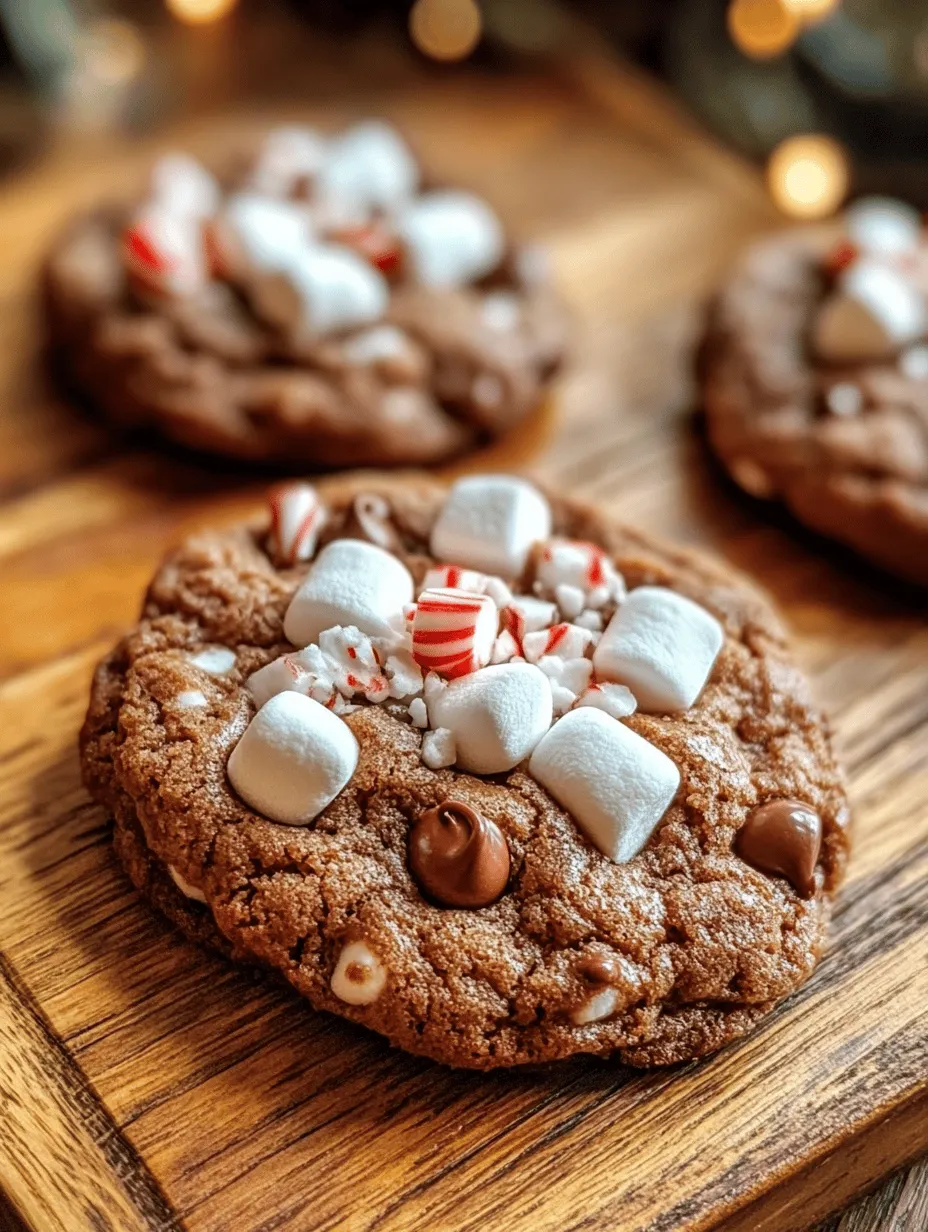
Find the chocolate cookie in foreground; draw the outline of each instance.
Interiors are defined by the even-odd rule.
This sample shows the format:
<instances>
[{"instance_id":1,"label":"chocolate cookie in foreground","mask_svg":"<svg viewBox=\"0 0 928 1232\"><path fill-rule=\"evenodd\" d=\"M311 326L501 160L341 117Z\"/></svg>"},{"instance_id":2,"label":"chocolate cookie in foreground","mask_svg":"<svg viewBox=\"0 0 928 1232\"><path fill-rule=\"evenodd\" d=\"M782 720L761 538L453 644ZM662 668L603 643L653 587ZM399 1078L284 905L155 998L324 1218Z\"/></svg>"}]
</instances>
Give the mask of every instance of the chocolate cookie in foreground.
<instances>
[{"instance_id":1,"label":"chocolate cookie in foreground","mask_svg":"<svg viewBox=\"0 0 928 1232\"><path fill-rule=\"evenodd\" d=\"M115 846L135 885L190 936L279 972L314 1005L368 1026L401 1048L453 1065L486 1068L598 1053L641 1066L668 1064L710 1052L750 1029L807 978L818 960L847 853L847 801L827 730L767 601L742 577L700 556L653 541L594 510L506 476L470 476L452 486L368 477L278 489L264 524L196 536L169 556L151 583L139 623L97 670L81 742L84 782L115 819Z\"/></svg>"},{"instance_id":2,"label":"chocolate cookie in foreground","mask_svg":"<svg viewBox=\"0 0 928 1232\"><path fill-rule=\"evenodd\" d=\"M898 202L870 198L849 209L843 229L800 229L763 242L747 253L712 309L701 360L704 404L710 443L735 481L754 496L783 502L802 523L847 545L884 568L920 585L928 585L928 246L919 214Z\"/></svg>"},{"instance_id":3,"label":"chocolate cookie in foreground","mask_svg":"<svg viewBox=\"0 0 928 1232\"><path fill-rule=\"evenodd\" d=\"M560 301L548 284L541 253L513 245L489 204L470 193L429 185L407 144L387 125L369 121L330 138L297 126L272 130L252 156L220 178L187 155L168 155L154 164L145 200L81 216L62 235L47 261L45 284L51 351L70 385L116 425L152 427L188 447L290 467L437 463L510 428L541 404L563 357L567 325Z\"/></svg>"}]
</instances>

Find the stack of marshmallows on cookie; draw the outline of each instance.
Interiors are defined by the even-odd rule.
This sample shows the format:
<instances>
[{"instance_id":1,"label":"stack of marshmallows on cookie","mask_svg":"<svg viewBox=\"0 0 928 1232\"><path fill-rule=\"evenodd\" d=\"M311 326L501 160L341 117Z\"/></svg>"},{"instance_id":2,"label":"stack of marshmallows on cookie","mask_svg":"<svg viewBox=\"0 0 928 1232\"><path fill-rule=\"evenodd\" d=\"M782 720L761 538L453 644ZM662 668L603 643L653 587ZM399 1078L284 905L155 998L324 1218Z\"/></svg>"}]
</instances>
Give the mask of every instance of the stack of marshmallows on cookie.
<instances>
[{"instance_id":1,"label":"stack of marshmallows on cookie","mask_svg":"<svg viewBox=\"0 0 928 1232\"><path fill-rule=\"evenodd\" d=\"M283 567L312 561L285 614L284 631L296 649L254 672L247 684L257 712L229 757L228 776L246 803L276 823L309 824L350 782L359 758L359 744L346 718L362 704L386 704L422 732L421 758L434 771L449 766L477 775L501 775L521 765L567 810L592 843L615 862L626 862L642 849L676 795L681 776L672 759L621 721L637 710L665 716L691 708L707 681L724 640L723 627L703 607L667 588L643 584L630 592L601 547L552 536L552 513L544 497L524 480L499 475L465 477L453 486L431 532L432 565L418 586L397 552L381 497L366 498L364 538L334 538L315 552L327 512L310 485L296 484L278 490L272 503L271 552Z\"/></svg>"},{"instance_id":2,"label":"stack of marshmallows on cookie","mask_svg":"<svg viewBox=\"0 0 928 1232\"><path fill-rule=\"evenodd\" d=\"M846 211L846 234L825 256L825 271L830 287L812 327L812 342L816 355L829 363L846 364L888 361L898 358L902 371L913 377L928 377L928 349L922 343L928 331L928 243L919 211L901 202L883 198L866 198ZM830 409L841 415L859 409L860 396L854 397L852 386L838 392Z\"/></svg>"},{"instance_id":3,"label":"stack of marshmallows on cookie","mask_svg":"<svg viewBox=\"0 0 928 1232\"><path fill-rule=\"evenodd\" d=\"M212 281L232 284L258 317L295 348L327 335L380 322L388 307L391 282L402 276L429 287L446 289L467 285L495 271L504 256L505 240L500 222L484 201L466 192L446 190L421 191L419 166L400 136L386 123L364 122L331 139L303 127L282 127L268 133L243 187L227 196L210 171L185 154L162 157L153 169L148 200L133 215L123 235L123 255L135 293L150 303L198 295ZM370 346L383 349L389 341L373 339Z\"/></svg>"}]
</instances>

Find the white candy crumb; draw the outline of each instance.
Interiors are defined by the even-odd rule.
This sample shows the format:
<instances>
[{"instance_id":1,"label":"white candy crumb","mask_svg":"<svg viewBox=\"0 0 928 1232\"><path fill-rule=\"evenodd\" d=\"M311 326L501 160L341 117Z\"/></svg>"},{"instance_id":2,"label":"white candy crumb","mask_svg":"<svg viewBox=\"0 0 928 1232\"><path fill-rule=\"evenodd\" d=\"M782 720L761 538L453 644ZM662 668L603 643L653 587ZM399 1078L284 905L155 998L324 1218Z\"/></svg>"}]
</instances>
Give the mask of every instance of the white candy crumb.
<instances>
[{"instance_id":1,"label":"white candy crumb","mask_svg":"<svg viewBox=\"0 0 928 1232\"><path fill-rule=\"evenodd\" d=\"M496 291L488 294L484 299L481 313L484 325L491 330L502 333L509 332L515 329L520 323L521 311L518 298L510 292L502 291Z\"/></svg>"},{"instance_id":2,"label":"white candy crumb","mask_svg":"<svg viewBox=\"0 0 928 1232\"><path fill-rule=\"evenodd\" d=\"M453 765L456 759L456 751L453 733L448 728L438 728L426 732L423 738L421 752L421 759L426 766L434 770Z\"/></svg>"},{"instance_id":3,"label":"white candy crumb","mask_svg":"<svg viewBox=\"0 0 928 1232\"><path fill-rule=\"evenodd\" d=\"M599 611L587 609L579 614L574 620L575 624L592 632L597 633L601 632L603 628L603 619Z\"/></svg>"},{"instance_id":4,"label":"white candy crumb","mask_svg":"<svg viewBox=\"0 0 928 1232\"><path fill-rule=\"evenodd\" d=\"M447 682L435 672L429 672L425 677L423 684L423 690L426 703L429 703L433 698L447 687Z\"/></svg>"},{"instance_id":5,"label":"white candy crumb","mask_svg":"<svg viewBox=\"0 0 928 1232\"><path fill-rule=\"evenodd\" d=\"M615 1012L618 1002L618 994L616 988L607 987L594 994L571 1014L571 1018L575 1025L584 1025L603 1020Z\"/></svg>"},{"instance_id":6,"label":"white candy crumb","mask_svg":"<svg viewBox=\"0 0 928 1232\"><path fill-rule=\"evenodd\" d=\"M207 705L207 699L203 693L199 690L190 690L179 693L173 700L173 705L181 709L187 709L200 708Z\"/></svg>"},{"instance_id":7,"label":"white candy crumb","mask_svg":"<svg viewBox=\"0 0 928 1232\"><path fill-rule=\"evenodd\" d=\"M580 588L570 585L562 584L555 587L555 599L561 615L566 620L571 621L583 611L586 604L584 592Z\"/></svg>"},{"instance_id":8,"label":"white candy crumb","mask_svg":"<svg viewBox=\"0 0 928 1232\"><path fill-rule=\"evenodd\" d=\"M508 631L504 631L496 638L491 657L491 664L498 664L508 662L518 654L518 645L512 634Z\"/></svg>"},{"instance_id":9,"label":"white candy crumb","mask_svg":"<svg viewBox=\"0 0 928 1232\"><path fill-rule=\"evenodd\" d=\"M900 357L899 366L904 375L913 380L920 380L928 378L928 346L918 345L904 351Z\"/></svg>"},{"instance_id":10,"label":"white candy crumb","mask_svg":"<svg viewBox=\"0 0 928 1232\"><path fill-rule=\"evenodd\" d=\"M376 1000L386 985L387 971L364 942L357 941L348 943L342 950L330 983L331 990L340 1000L352 1005L367 1005Z\"/></svg>"},{"instance_id":11,"label":"white candy crumb","mask_svg":"<svg viewBox=\"0 0 928 1232\"><path fill-rule=\"evenodd\" d=\"M636 699L630 689L623 685L608 682L592 684L577 701L576 706L591 706L603 710L616 719L622 719L634 713L637 707Z\"/></svg>"},{"instance_id":12,"label":"white candy crumb","mask_svg":"<svg viewBox=\"0 0 928 1232\"><path fill-rule=\"evenodd\" d=\"M235 665L236 659L234 652L225 647L218 646L205 649L190 657L190 663L211 675L224 675Z\"/></svg>"},{"instance_id":13,"label":"white candy crumb","mask_svg":"<svg viewBox=\"0 0 928 1232\"><path fill-rule=\"evenodd\" d=\"M387 674L390 679L389 694L392 698L403 698L412 696L421 692L423 687L423 678L421 670L409 651L403 650L387 657L385 667Z\"/></svg>"},{"instance_id":14,"label":"white candy crumb","mask_svg":"<svg viewBox=\"0 0 928 1232\"><path fill-rule=\"evenodd\" d=\"M426 704L423 699L417 697L408 705L408 710L413 726L424 730L428 725L428 716Z\"/></svg>"},{"instance_id":15,"label":"white candy crumb","mask_svg":"<svg viewBox=\"0 0 928 1232\"><path fill-rule=\"evenodd\" d=\"M484 591L494 602L500 611L510 603L513 598L512 591L502 578L490 575L485 580Z\"/></svg>"},{"instance_id":16,"label":"white candy crumb","mask_svg":"<svg viewBox=\"0 0 928 1232\"><path fill-rule=\"evenodd\" d=\"M826 400L829 410L835 415L842 417L852 417L858 415L862 410L864 401L863 394L859 386L849 382L843 382L834 385L827 391Z\"/></svg>"}]
</instances>

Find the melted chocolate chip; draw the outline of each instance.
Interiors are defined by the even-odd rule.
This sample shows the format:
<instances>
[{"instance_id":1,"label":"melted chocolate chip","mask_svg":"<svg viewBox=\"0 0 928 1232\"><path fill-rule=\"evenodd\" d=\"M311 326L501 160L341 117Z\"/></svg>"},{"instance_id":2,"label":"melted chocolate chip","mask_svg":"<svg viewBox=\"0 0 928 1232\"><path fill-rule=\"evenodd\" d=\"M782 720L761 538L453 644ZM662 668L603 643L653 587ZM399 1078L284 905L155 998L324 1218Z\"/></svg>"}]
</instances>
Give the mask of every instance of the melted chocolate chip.
<instances>
[{"instance_id":1,"label":"melted chocolate chip","mask_svg":"<svg viewBox=\"0 0 928 1232\"><path fill-rule=\"evenodd\" d=\"M581 977L594 984L611 985L619 981L621 973L618 961L610 956L593 953L584 956L577 965L577 972Z\"/></svg>"},{"instance_id":2,"label":"melted chocolate chip","mask_svg":"<svg viewBox=\"0 0 928 1232\"><path fill-rule=\"evenodd\" d=\"M786 877L801 896L807 899L813 895L815 888L814 872L822 842L822 822L817 812L801 801L785 799L771 801L752 809L736 838L735 849L740 857L762 872Z\"/></svg>"},{"instance_id":3,"label":"melted chocolate chip","mask_svg":"<svg viewBox=\"0 0 928 1232\"><path fill-rule=\"evenodd\" d=\"M444 907L483 908L498 899L505 890L510 870L510 854L505 837L496 824L460 801L448 800L421 814L409 833L409 864L411 872L424 892Z\"/></svg>"}]
</instances>

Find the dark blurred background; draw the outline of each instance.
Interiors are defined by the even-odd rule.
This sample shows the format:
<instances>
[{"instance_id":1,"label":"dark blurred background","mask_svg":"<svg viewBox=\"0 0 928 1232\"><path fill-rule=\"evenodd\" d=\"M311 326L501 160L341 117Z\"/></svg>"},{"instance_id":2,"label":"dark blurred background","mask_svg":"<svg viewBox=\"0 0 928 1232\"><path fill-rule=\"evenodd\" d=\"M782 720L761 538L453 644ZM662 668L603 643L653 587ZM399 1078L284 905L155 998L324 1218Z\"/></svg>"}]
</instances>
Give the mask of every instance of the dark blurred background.
<instances>
[{"instance_id":1,"label":"dark blurred background","mask_svg":"<svg viewBox=\"0 0 928 1232\"><path fill-rule=\"evenodd\" d=\"M55 126L90 129L116 127L144 129L206 97L217 104L227 83L245 73L261 53L262 33L294 21L352 55L360 40L381 40L382 48L406 47L444 71L509 71L521 61L558 56L578 37L597 39L606 50L664 78L694 115L732 147L770 164L770 187L780 207L798 217L826 216L840 201L849 184L856 191L883 190L928 203L924 133L928 122L928 4L917 0L612 0L413 0L167 0L0 0L0 145L5 165L29 156Z\"/></svg>"}]
</instances>

